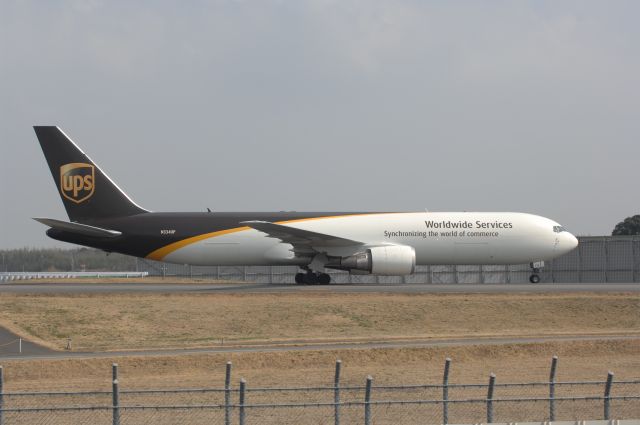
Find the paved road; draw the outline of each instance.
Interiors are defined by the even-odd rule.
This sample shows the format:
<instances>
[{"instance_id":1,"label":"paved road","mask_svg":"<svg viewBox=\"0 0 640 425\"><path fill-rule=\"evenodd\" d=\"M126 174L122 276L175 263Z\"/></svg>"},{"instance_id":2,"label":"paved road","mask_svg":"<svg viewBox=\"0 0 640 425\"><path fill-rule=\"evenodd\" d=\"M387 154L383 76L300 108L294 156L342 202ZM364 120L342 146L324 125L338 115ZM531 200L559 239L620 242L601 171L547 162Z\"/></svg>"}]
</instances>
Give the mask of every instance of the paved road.
<instances>
[{"instance_id":1,"label":"paved road","mask_svg":"<svg viewBox=\"0 0 640 425\"><path fill-rule=\"evenodd\" d=\"M497 345L554 342L640 340L640 335L612 335L610 336L567 336L484 338L442 339L398 341L384 341L364 343L317 343L293 345L289 344L257 345L252 345L225 347L221 346L215 347L183 349L149 350L127 351L93 352L72 352L66 351L60 352L36 353L19 355L15 354L0 355L0 361L7 360L55 359L68 358L103 358L137 356L170 356L207 353L273 352L351 349L411 348L464 346L473 345Z\"/></svg>"},{"instance_id":2,"label":"paved road","mask_svg":"<svg viewBox=\"0 0 640 425\"><path fill-rule=\"evenodd\" d=\"M324 286L309 286L289 284L267 284L245 283L223 284L159 283L142 283L138 281L129 283L4 283L0 284L0 293L30 293L53 294L80 293L239 293L296 293L313 292L342 293L409 293L413 294L428 293L519 293L526 292L541 293L564 292L640 292L640 284L624 284L610 283L588 284L584 283L568 284L349 284L336 284Z\"/></svg>"},{"instance_id":3,"label":"paved road","mask_svg":"<svg viewBox=\"0 0 640 425\"><path fill-rule=\"evenodd\" d=\"M1 327L0 328L0 358L19 356L34 356L45 355L54 353L54 351L29 341L22 339L17 335Z\"/></svg>"}]
</instances>

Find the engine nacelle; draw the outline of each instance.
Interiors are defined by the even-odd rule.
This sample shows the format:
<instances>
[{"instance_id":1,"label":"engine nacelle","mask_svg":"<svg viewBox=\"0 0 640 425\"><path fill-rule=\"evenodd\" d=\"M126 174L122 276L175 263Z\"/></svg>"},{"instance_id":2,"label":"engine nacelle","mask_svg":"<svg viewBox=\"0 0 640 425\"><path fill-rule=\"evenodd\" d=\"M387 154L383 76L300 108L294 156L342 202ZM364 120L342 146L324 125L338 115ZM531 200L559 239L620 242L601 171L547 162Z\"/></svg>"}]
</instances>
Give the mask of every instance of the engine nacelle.
<instances>
[{"instance_id":1,"label":"engine nacelle","mask_svg":"<svg viewBox=\"0 0 640 425\"><path fill-rule=\"evenodd\" d=\"M364 252L345 257L340 258L338 264L327 264L326 267L347 270L356 274L369 273L379 275L395 276L412 274L415 270L416 258L414 248L407 246L381 246L368 249Z\"/></svg>"},{"instance_id":2,"label":"engine nacelle","mask_svg":"<svg viewBox=\"0 0 640 425\"><path fill-rule=\"evenodd\" d=\"M409 246L383 246L381 247L375 247L368 250L370 252L372 261L372 274L397 276L398 275L409 275L415 273L416 257L414 248Z\"/></svg>"}]
</instances>

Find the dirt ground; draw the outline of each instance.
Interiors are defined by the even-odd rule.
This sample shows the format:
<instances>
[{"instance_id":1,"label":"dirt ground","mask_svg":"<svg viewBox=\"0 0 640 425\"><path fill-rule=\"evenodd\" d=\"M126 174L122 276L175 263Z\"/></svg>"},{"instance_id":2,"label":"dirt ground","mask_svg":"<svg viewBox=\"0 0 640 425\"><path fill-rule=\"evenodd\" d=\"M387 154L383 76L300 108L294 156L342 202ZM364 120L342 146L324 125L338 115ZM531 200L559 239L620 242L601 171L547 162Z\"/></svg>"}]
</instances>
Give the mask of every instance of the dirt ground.
<instances>
[{"instance_id":1,"label":"dirt ground","mask_svg":"<svg viewBox=\"0 0 640 425\"><path fill-rule=\"evenodd\" d=\"M640 295L599 293L541 294L333 294L311 292L302 294L74 294L57 295L5 294L0 298L0 324L24 337L58 349L63 349L69 336L75 351L159 348L184 348L225 344L266 343L302 340L310 342L440 338L451 337L631 334L640 334Z\"/></svg>"},{"instance_id":2,"label":"dirt ground","mask_svg":"<svg viewBox=\"0 0 640 425\"><path fill-rule=\"evenodd\" d=\"M610 370L614 372L616 380L640 379L640 340L607 342L558 342L539 344L362 350L350 349L323 351L294 351L262 353L204 354L169 356L72 359L66 360L15 360L3 362L5 378L5 391L30 390L57 390L88 389L109 390L111 383L111 363L119 363L121 388L223 387L226 361L233 362L233 381L235 386L243 376L251 387L279 386L331 385L336 359L343 361L343 383L348 384L363 385L367 375L373 375L376 385L393 384L436 384L441 383L444 361L448 357L452 358L451 383L486 383L491 372L495 373L499 382L542 382L548 379L551 356L559 355L558 381L574 380L603 381Z\"/></svg>"},{"instance_id":3,"label":"dirt ground","mask_svg":"<svg viewBox=\"0 0 640 425\"><path fill-rule=\"evenodd\" d=\"M332 294L311 292L303 294L115 294L54 295L4 294L0 300L0 324L28 338L41 341L53 347L62 348L70 335L75 350L101 350L207 346L216 345L225 337L225 344L303 340L311 342L407 338L563 335L640 335L640 296L636 294L581 293L556 294ZM119 363L122 388L201 387L219 387L223 385L225 362L233 361L235 382L244 376L251 386L330 385L336 359L342 358L344 383L362 384L367 375L373 375L376 384L437 383L441 381L444 358L453 358L451 382L485 382L491 372L496 373L500 382L548 380L550 360L553 354L560 356L559 380L604 380L608 370L615 371L617 380L640 379L640 340L591 341L526 344L384 349L347 349L253 353L171 355L49 360L3 361L6 390L85 389L110 389L111 362Z\"/></svg>"}]
</instances>

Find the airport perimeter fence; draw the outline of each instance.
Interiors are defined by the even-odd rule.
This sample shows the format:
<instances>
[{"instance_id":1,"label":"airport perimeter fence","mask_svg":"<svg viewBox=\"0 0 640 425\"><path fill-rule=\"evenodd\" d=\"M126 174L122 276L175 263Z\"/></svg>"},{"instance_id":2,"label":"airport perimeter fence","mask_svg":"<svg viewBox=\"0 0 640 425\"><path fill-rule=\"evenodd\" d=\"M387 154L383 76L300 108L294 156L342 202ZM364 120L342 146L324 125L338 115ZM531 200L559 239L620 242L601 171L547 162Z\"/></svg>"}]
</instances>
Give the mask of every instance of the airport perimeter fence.
<instances>
[{"instance_id":1,"label":"airport perimeter fence","mask_svg":"<svg viewBox=\"0 0 640 425\"><path fill-rule=\"evenodd\" d=\"M116 363L112 369L111 390L72 392L9 392L3 390L2 371L0 367L0 425L29 424L60 424L81 423L122 425L146 423L161 424L218 424L222 425L275 424L412 424L495 423L592 420L631 420L640 418L640 380L615 381L612 372L608 373L606 380L593 382L561 382L556 380L558 358L553 357L549 379L543 382L513 383L499 383L493 373L484 384L457 384L449 382L452 361L446 358L442 384L378 385L370 375L358 383L346 382L342 377L342 362L337 360L334 374L328 380L329 385L313 387L253 387L242 378L234 385L231 362L227 363L224 386L213 388L134 390L121 388Z\"/></svg>"},{"instance_id":2,"label":"airport perimeter fence","mask_svg":"<svg viewBox=\"0 0 640 425\"><path fill-rule=\"evenodd\" d=\"M542 283L640 283L640 236L601 236L599 237L579 237L579 246L569 254L547 262L541 272ZM445 265L417 266L414 274L407 276L381 276L353 275L339 271L328 271L334 283L382 283L471 284L484 283L489 284L529 282L531 270L528 264L518 265ZM139 259L138 270L148 272L151 276L229 280L238 281L254 281L260 283L293 283L295 274L299 271L297 267L284 266L262 267L216 267L180 265Z\"/></svg>"}]
</instances>

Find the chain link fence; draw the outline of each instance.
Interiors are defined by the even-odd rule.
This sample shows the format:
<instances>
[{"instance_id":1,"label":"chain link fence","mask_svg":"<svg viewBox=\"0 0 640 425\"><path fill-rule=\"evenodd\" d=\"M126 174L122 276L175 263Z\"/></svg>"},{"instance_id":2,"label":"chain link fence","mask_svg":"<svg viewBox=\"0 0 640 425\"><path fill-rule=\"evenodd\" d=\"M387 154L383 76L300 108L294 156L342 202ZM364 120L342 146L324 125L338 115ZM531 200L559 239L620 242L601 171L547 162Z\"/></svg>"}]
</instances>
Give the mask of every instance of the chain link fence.
<instances>
[{"instance_id":1,"label":"chain link fence","mask_svg":"<svg viewBox=\"0 0 640 425\"><path fill-rule=\"evenodd\" d=\"M59 424L82 423L123 425L144 423L165 424L296 424L305 423L334 425L347 424L431 424L585 420L640 419L640 380L615 381L611 371L605 380L590 382L556 382L557 357L553 357L548 382L500 383L494 374L483 384L458 384L449 382L451 361L446 359L442 384L376 385L373 378L369 376L359 385L344 384L341 378L342 362L338 360L331 385L314 387L252 387L242 378L237 386L232 383L232 364L227 362L224 386L213 388L130 390L120 388L117 365L112 366L112 391L56 392L8 392L3 390L4 382L0 367L0 425L25 424Z\"/></svg>"},{"instance_id":2,"label":"chain link fence","mask_svg":"<svg viewBox=\"0 0 640 425\"><path fill-rule=\"evenodd\" d=\"M579 237L579 247L568 254L546 263L541 274L542 282L575 283L640 282L640 236L604 236L600 237ZM381 276L353 275L339 271L329 271L333 283L382 283L389 284L412 283L445 284L508 283L527 283L532 270L528 264L518 265L444 265L417 266L414 274L409 276ZM298 267L280 266L229 267L219 266L192 266L166 263L149 260L138 260L138 269L154 276L215 279L241 281L253 281L261 283L294 283L294 276L298 271Z\"/></svg>"}]
</instances>

